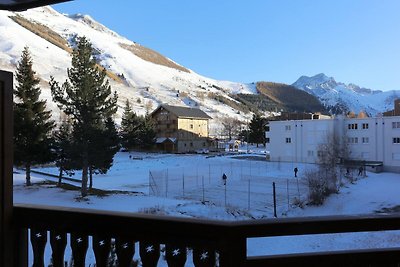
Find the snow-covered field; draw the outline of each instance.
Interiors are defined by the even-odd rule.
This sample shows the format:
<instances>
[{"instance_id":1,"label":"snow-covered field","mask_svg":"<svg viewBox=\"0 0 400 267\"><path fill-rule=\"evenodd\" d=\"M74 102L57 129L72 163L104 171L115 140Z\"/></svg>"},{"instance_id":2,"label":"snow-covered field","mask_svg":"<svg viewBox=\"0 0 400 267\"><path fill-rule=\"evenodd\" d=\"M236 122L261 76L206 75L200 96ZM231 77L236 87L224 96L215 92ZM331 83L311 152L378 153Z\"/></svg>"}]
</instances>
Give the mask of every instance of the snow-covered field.
<instances>
[{"instance_id":1,"label":"snow-covered field","mask_svg":"<svg viewBox=\"0 0 400 267\"><path fill-rule=\"evenodd\" d=\"M265 162L263 151L257 150L251 154L231 155L210 157L206 155L183 155L132 153L122 152L117 154L114 165L107 175L97 175L94 179L94 188L119 191L104 197L91 196L77 200L79 192L60 189L52 185L43 185L37 184L29 188L25 187L22 173L14 175L14 203L52 204L50 205L105 210L115 210L133 212L157 211L165 215L228 220L242 220L258 218L269 218L273 217L272 202L272 181L277 184L278 217L346 215L373 213L400 206L400 175L392 173L367 173L367 177L362 177L353 184L346 182L338 194L330 196L323 206L315 207L306 205L302 209L292 204L294 198L306 199L306 193L303 181L305 171L316 166L306 164ZM265 238L248 239L248 255L278 254L282 253L381 247L398 247L400 243L400 232L387 232L385 233L369 233ZM159 176L163 186L160 194L155 195L149 187L150 174ZM225 201L225 187L221 179L222 173L228 175ZM299 167L299 180L293 178L293 167ZM42 168L39 170L57 174L57 168ZM44 176L34 175L33 183L43 181ZM88 254L88 262L92 258ZM78 172L74 177L79 178ZM182 181L186 182L184 187Z\"/></svg>"}]
</instances>

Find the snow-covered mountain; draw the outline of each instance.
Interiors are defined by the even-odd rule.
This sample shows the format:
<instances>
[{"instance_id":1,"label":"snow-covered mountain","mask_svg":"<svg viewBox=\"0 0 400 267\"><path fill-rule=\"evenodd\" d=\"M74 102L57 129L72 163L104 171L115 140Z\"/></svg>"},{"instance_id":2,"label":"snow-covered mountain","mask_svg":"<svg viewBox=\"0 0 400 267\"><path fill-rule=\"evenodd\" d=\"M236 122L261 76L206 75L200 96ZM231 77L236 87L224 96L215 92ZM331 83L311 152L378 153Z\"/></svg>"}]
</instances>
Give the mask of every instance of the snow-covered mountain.
<instances>
[{"instance_id":1,"label":"snow-covered mountain","mask_svg":"<svg viewBox=\"0 0 400 267\"><path fill-rule=\"evenodd\" d=\"M89 16L80 14L72 15L61 14L50 7L42 7L21 12L0 11L0 69L14 72L24 47L29 46L33 58L34 68L41 80L42 94L56 118L59 113L57 106L52 100L48 83L51 75L58 81L63 82L67 77L66 71L71 65L71 53L75 45L77 36L86 36L91 42L95 50L98 63L106 69L113 90L118 91L120 108L116 120L120 119L125 101L129 99L135 111L140 114L151 111L162 103L195 107L200 108L212 117L210 128L211 134L218 134L221 130L221 120L228 116L247 122L251 116L248 100L242 101L237 94L256 94L263 98L254 98L254 102L276 103L285 107L285 94L292 94L284 86L278 89L281 97L277 100L264 92L263 96L257 89L258 83L242 83L214 80L198 74L193 71L154 51L122 36L99 23ZM374 91L349 84L338 83L332 78L321 74L313 77L304 76L292 85L316 96L332 110L343 109L358 111L364 110L372 114L385 111L392 108L393 99L400 96L398 91L386 92ZM273 104L267 110L277 110ZM267 111L263 114L268 115Z\"/></svg>"},{"instance_id":2,"label":"snow-covered mountain","mask_svg":"<svg viewBox=\"0 0 400 267\"><path fill-rule=\"evenodd\" d=\"M252 114L240 112L228 105L229 101L238 102L229 96L233 93L256 93L256 84L248 84L225 81L219 81L202 76L188 69L150 49L142 46L121 36L93 19L87 15L69 15L61 14L50 7L43 7L17 13L5 11L0 11L0 68L4 70L15 71L24 46L29 46L33 60L33 68L41 79L42 97L47 99L48 105L57 115L58 109L52 101L48 84L51 74L58 81L62 82L67 78L66 71L71 65L71 53L77 36L86 36L91 42L97 53L98 63L106 69L113 89L117 91L119 96L119 104L122 108L127 98L133 104L133 108L140 114L153 110L161 103L199 107L210 115L214 126L220 125L219 119L226 116L235 117L242 120L248 119ZM227 101L220 101L221 97Z\"/></svg>"},{"instance_id":3,"label":"snow-covered mountain","mask_svg":"<svg viewBox=\"0 0 400 267\"><path fill-rule=\"evenodd\" d=\"M354 111L356 114L363 110L369 114L373 115L393 108L393 100L400 97L400 90L387 91L373 90L365 88L362 88L354 84L345 84L340 82L336 82L333 77L329 77L322 73L321 73L311 77L302 76L294 83L292 85L297 88L305 91L318 97L323 104L330 110L337 113L348 111Z\"/></svg>"}]
</instances>

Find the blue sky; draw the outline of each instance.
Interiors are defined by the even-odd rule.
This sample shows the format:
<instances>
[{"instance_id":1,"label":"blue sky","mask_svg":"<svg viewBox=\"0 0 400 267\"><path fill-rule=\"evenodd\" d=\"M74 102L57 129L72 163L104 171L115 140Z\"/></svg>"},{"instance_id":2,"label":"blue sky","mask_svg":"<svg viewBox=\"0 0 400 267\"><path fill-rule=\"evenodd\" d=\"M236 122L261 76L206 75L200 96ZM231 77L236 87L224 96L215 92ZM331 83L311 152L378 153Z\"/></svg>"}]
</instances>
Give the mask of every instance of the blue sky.
<instances>
[{"instance_id":1,"label":"blue sky","mask_svg":"<svg viewBox=\"0 0 400 267\"><path fill-rule=\"evenodd\" d=\"M70 14L80 13L89 15L106 26L131 40L153 49L202 75L216 79L242 82L265 81L281 82L291 84L302 75L314 75L322 72L340 81L347 83L351 82L368 88L384 90L400 89L400 1L394 0L279 0L274 1L264 0L124 0L107 1L103 0L77 0L53 6L56 10Z\"/></svg>"}]
</instances>

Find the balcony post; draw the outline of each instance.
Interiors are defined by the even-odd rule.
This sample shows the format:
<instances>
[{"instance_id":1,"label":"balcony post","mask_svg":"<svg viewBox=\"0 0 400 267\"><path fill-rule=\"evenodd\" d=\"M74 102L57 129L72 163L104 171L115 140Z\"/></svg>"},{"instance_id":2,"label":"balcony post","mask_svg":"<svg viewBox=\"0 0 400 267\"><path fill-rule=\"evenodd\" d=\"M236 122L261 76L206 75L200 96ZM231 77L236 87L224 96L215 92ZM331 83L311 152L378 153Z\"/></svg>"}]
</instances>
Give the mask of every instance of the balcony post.
<instances>
[{"instance_id":1,"label":"balcony post","mask_svg":"<svg viewBox=\"0 0 400 267\"><path fill-rule=\"evenodd\" d=\"M0 206L0 266L9 267L13 266L13 237L12 220L13 198L13 179L12 181L13 171L12 167L13 163L13 155L12 151L13 141L12 142L13 130L13 76L11 72L0 71Z\"/></svg>"}]
</instances>

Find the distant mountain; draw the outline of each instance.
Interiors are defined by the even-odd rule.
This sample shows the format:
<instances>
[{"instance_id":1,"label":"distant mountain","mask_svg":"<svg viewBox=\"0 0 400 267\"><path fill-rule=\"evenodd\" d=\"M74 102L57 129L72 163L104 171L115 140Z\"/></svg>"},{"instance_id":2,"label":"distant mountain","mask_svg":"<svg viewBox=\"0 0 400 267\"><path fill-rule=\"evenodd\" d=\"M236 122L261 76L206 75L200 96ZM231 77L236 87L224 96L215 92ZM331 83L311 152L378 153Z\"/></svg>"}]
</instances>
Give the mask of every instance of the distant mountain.
<instances>
[{"instance_id":1,"label":"distant mountain","mask_svg":"<svg viewBox=\"0 0 400 267\"><path fill-rule=\"evenodd\" d=\"M317 97L331 113L336 114L351 111L358 113L364 111L371 115L376 115L376 114L393 108L393 100L400 97L400 90L386 91L374 90L361 87L351 83L346 85L345 83L338 82L337 83L333 77L329 77L322 73L321 73L311 77L302 76L294 83L292 85L297 88L305 91Z\"/></svg>"},{"instance_id":2,"label":"distant mountain","mask_svg":"<svg viewBox=\"0 0 400 267\"><path fill-rule=\"evenodd\" d=\"M324 107L318 99L313 95L300 90L293 86L280 83L268 82L258 82L256 87L258 92L263 95L267 97L277 104L277 109L283 109L287 111L300 112L321 112L325 113L326 111Z\"/></svg>"}]
</instances>

